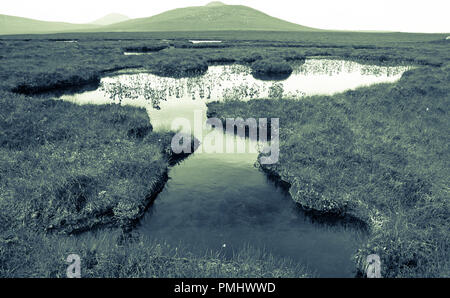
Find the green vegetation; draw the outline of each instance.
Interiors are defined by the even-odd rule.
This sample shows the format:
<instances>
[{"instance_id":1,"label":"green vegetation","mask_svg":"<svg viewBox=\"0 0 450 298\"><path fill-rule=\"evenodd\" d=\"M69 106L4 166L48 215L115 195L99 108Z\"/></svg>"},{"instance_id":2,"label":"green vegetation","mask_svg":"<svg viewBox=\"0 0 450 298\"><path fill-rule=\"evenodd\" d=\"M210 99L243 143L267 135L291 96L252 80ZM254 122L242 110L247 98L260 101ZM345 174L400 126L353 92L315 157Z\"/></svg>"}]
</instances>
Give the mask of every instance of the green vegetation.
<instances>
[{"instance_id":1,"label":"green vegetation","mask_svg":"<svg viewBox=\"0 0 450 298\"><path fill-rule=\"evenodd\" d=\"M317 29L310 28L275 18L249 7L240 5L225 5L211 5L181 8L168 11L151 17L145 18L135 19L102 28L99 30L112 32L117 31L128 31L132 32L147 31L189 31L218 30L222 31L235 30L243 31L248 30L281 31L312 31Z\"/></svg>"},{"instance_id":2,"label":"green vegetation","mask_svg":"<svg viewBox=\"0 0 450 298\"><path fill-rule=\"evenodd\" d=\"M4 15L0 15L0 34L31 34L35 33L78 32L113 32L117 31L122 32L161 31L165 32L176 31L197 31L210 30L215 31L232 30L245 31L243 30L268 31L320 31L317 29L303 26L272 17L264 13L247 6L237 5L227 5L223 4L219 5L208 5L204 6L180 8L168 11L154 16L129 20L126 16L113 14L100 19L90 24L75 24L56 22L51 22L41 21L25 18Z\"/></svg>"},{"instance_id":3,"label":"green vegetation","mask_svg":"<svg viewBox=\"0 0 450 298\"><path fill-rule=\"evenodd\" d=\"M46 236L31 234L25 231L20 237L12 235L7 238L0 238L0 277L32 277L65 278L67 265L66 260L68 255L76 252L81 256L82 277L87 278L99 277L110 278L136 278L140 277L173 278L212 277L235 278L249 277L262 278L297 278L314 276L290 261L281 260L262 251L250 248L243 249L235 253L233 257L227 258L221 253L205 253L199 256L191 254L180 246L176 247L140 236L125 234L118 231L109 231L100 235L86 234L75 237Z\"/></svg>"},{"instance_id":4,"label":"green vegetation","mask_svg":"<svg viewBox=\"0 0 450 298\"><path fill-rule=\"evenodd\" d=\"M175 77L176 78L192 76L196 76L204 74L208 69L208 65L206 61L201 58L194 56L189 56L185 57L177 56L173 57L168 55L160 58L152 63L150 67L152 72L158 75L163 76Z\"/></svg>"},{"instance_id":5,"label":"green vegetation","mask_svg":"<svg viewBox=\"0 0 450 298\"><path fill-rule=\"evenodd\" d=\"M293 69L290 64L285 61L281 59L273 58L267 59L259 60L255 62L251 65L252 69L252 73L254 77L259 78L270 78L277 77L281 76L281 78L285 78L289 76L293 71Z\"/></svg>"},{"instance_id":6,"label":"green vegetation","mask_svg":"<svg viewBox=\"0 0 450 298\"><path fill-rule=\"evenodd\" d=\"M8 190L2 193L1 212L6 212L2 218L20 219L26 226L42 230L55 230L71 233L86 230L98 225L111 224L126 226L139 218L147 206L165 184L169 155L164 152L170 144L172 133L154 133L145 110L114 105L98 106L79 106L66 102L49 99L30 98L2 92L0 98L1 111L0 160L2 174L1 187Z\"/></svg>"},{"instance_id":7,"label":"green vegetation","mask_svg":"<svg viewBox=\"0 0 450 298\"><path fill-rule=\"evenodd\" d=\"M152 44L150 45L138 47L135 46L131 47L126 47L124 50L127 52L147 53L150 52L157 52L162 50L168 48L169 45L165 44Z\"/></svg>"},{"instance_id":8,"label":"green vegetation","mask_svg":"<svg viewBox=\"0 0 450 298\"><path fill-rule=\"evenodd\" d=\"M249 52L245 54L240 58L242 62L247 63L252 63L259 60L263 59L263 57L260 53L256 52Z\"/></svg>"},{"instance_id":9,"label":"green vegetation","mask_svg":"<svg viewBox=\"0 0 450 298\"><path fill-rule=\"evenodd\" d=\"M142 109L112 105L95 106L91 105L80 106L48 98L27 97L8 92L0 91L0 126L0 277L65 277L67 255L76 251L82 257L84 277L286 277L305 277L309 275L299 266L255 250L242 250L229 259L220 254L207 254L195 256L178 248L115 231L105 231L96 236L82 235L75 238L57 234L78 234L100 226L120 227L124 231L130 230L162 188L167 178L167 166L179 160L168 149L173 133L153 133L146 111Z\"/></svg>"},{"instance_id":10,"label":"green vegetation","mask_svg":"<svg viewBox=\"0 0 450 298\"><path fill-rule=\"evenodd\" d=\"M153 132L145 110L113 104L100 106L88 105L81 106L58 100L41 92L65 90L72 91L92 83L95 89L102 74L115 69L147 66L149 70L167 72L180 61L180 56L165 57L128 57L123 55L123 48L130 46L130 42L90 42L66 43L44 40L32 41L2 40L0 75L3 79L0 87L0 277L61 277L65 275L65 255L76 248L86 263L95 258L96 265L89 265L85 276L151 277L194 276L255 277L298 277L307 275L298 266L265 255L244 251L229 259L221 255L181 256L160 243L151 243L142 239L129 239L129 232L165 184L168 166L177 162L183 156L172 156L169 146L173 133ZM79 238L68 237L67 234L78 234L106 225L127 232L122 236L114 237L110 235L118 232L99 231L101 239ZM183 60L185 73L194 73L198 64L203 69L208 66L201 58L190 56ZM141 41L132 44L138 46L149 42ZM28 93L34 97L18 94Z\"/></svg>"},{"instance_id":11,"label":"green vegetation","mask_svg":"<svg viewBox=\"0 0 450 298\"><path fill-rule=\"evenodd\" d=\"M297 101L287 99L278 100L276 87L270 98L247 102L231 101L209 104L209 112L220 117L280 117L281 148L280 163L262 169L290 184L291 197L302 206L319 212L350 216L364 221L370 229L370 239L355 255L356 268L363 275L365 256L377 252L382 258L382 275L388 277L413 277L449 276L449 214L448 161L449 44L444 35L409 34L248 32L166 32L161 33L62 34L35 36L3 36L0 44L0 276L64 276L66 252L78 242L83 259L95 259L86 276L223 276L232 277L255 276L305 276L303 271L266 257L228 260L220 256L178 256L164 245L120 236L91 240L53 234L81 232L100 225L116 226L129 230L164 183L168 166L174 159L167 150L172 133L154 133L144 110L114 105L98 106L80 106L58 101L39 92L88 88L96 88L101 77L111 71L129 68L142 68L147 71L175 77L202 73L212 63L255 63L272 57L286 61L300 61L307 56L326 56L386 65L413 64L419 67L406 73L398 83L374 86L331 96L319 96ZM124 56L124 50L157 47L166 42L161 39L173 39L168 42L172 47L148 55ZM224 40L225 46L203 47L175 46L195 38ZM72 44L58 41L78 40Z\"/></svg>"},{"instance_id":12,"label":"green vegetation","mask_svg":"<svg viewBox=\"0 0 450 298\"><path fill-rule=\"evenodd\" d=\"M449 65L442 68L420 68L407 72L397 84L384 84L332 96L319 96L306 98L300 101L288 100L253 100L248 102L232 101L208 104L209 113L222 118L247 117L280 117L280 160L278 164L261 166L268 174L288 183L291 197L304 208L326 214L352 217L367 223L371 234L368 243L357 252L355 258L359 273L363 275L366 256L373 253L379 254L382 260L382 275L386 277L428 277L449 275L449 215L448 163L442 161L449 159L449 126L448 110L449 94L448 74Z\"/></svg>"}]
</instances>

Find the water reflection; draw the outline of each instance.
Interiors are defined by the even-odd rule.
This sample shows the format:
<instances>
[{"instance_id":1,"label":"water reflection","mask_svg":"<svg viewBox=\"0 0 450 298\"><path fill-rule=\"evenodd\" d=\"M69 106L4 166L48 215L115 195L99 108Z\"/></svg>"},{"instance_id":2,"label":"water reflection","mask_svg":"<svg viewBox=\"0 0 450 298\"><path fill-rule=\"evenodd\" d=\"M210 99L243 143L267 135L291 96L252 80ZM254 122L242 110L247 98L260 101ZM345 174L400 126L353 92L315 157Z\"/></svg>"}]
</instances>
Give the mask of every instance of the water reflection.
<instances>
[{"instance_id":1,"label":"water reflection","mask_svg":"<svg viewBox=\"0 0 450 298\"><path fill-rule=\"evenodd\" d=\"M324 94L329 95L362 86L385 82L393 82L399 79L404 71L409 70L407 66L394 67L362 65L355 62L347 61L320 59L310 59L303 64L294 68L293 74L281 82L259 80L253 77L249 67L241 65L211 66L205 75L198 77L177 79L171 78L165 78L150 74L139 74L103 79L103 90L107 92L119 88L126 91L135 98L142 96L153 101L158 105L160 101L173 99L212 100L246 100L267 97L288 97L299 98L305 96ZM278 88L280 92L272 93L274 87Z\"/></svg>"},{"instance_id":2,"label":"water reflection","mask_svg":"<svg viewBox=\"0 0 450 298\"><path fill-rule=\"evenodd\" d=\"M250 67L239 65L211 66L205 75L197 77L177 79L159 76L147 73L127 73L116 76L103 78L99 89L75 95L63 95L61 99L82 103L96 103L101 104L114 102L123 104L139 106L147 108L155 128L162 127L167 128L175 117L185 116L190 119L194 109L206 111L206 103L212 101L248 100L259 98L283 98L300 99L305 96L316 95L330 95L359 87L378 83L393 82L399 79L404 71L409 70L408 66L393 67L364 65L349 61L325 59L308 59L304 64L296 66L292 75L284 81L264 81L253 78Z\"/></svg>"},{"instance_id":3,"label":"water reflection","mask_svg":"<svg viewBox=\"0 0 450 298\"><path fill-rule=\"evenodd\" d=\"M155 53L151 52L124 52L123 54L126 56L130 56L143 55L150 55Z\"/></svg>"},{"instance_id":4,"label":"water reflection","mask_svg":"<svg viewBox=\"0 0 450 298\"><path fill-rule=\"evenodd\" d=\"M171 169L167 185L141 223L138 231L175 246L181 244L194 253L202 254L207 250L231 256L235 251L249 245L267 250L277 257L288 257L303 264L307 264L322 277L350 277L354 267L350 258L365 237L358 230L339 226L329 226L313 223L304 213L300 212L287 193L275 187L254 165L258 154L249 152L241 154L196 154ZM396 81L408 67L386 67L363 65L354 62L322 59L309 59L302 65L295 67L293 74L282 82L256 80L251 74L250 68L241 65L213 66L202 77L175 79L145 73L123 74L103 79L100 89L73 95L63 95L62 99L84 104L89 103L101 104L114 102L145 107L149 114L154 129L170 129L174 118L183 117L194 123L194 111L202 111L202 122L206 119L206 102L217 100L244 100L267 97L289 97L301 100L306 95L331 94L370 84ZM250 140L228 135L225 142L255 146ZM223 137L222 132L215 132Z\"/></svg>"},{"instance_id":5,"label":"water reflection","mask_svg":"<svg viewBox=\"0 0 450 298\"><path fill-rule=\"evenodd\" d=\"M205 43L220 43L223 41L217 40L190 40L188 41L194 44Z\"/></svg>"}]
</instances>

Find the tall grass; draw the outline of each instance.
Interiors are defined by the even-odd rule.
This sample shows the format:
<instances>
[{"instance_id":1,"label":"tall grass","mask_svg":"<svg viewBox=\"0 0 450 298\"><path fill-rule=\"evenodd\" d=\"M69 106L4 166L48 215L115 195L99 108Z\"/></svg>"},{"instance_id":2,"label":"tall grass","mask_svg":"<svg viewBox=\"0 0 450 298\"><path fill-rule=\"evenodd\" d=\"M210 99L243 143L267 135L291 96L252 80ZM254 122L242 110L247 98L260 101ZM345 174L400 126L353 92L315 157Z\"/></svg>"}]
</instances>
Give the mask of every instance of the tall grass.
<instances>
[{"instance_id":1,"label":"tall grass","mask_svg":"<svg viewBox=\"0 0 450 298\"><path fill-rule=\"evenodd\" d=\"M301 267L287 260L277 258L265 252L248 247L237 252L230 258L225 258L220 252L199 254L193 254L183 248L182 244L175 247L163 242L136 235L126 234L116 231L109 231L109 233L85 234L78 237L70 237L52 236L44 237L23 232L22 237L14 237L4 241L0 241L0 277L35 277L62 278L66 277L67 264L66 259L69 254L78 254L81 259L81 277L86 278L100 277L109 278L182 278L205 277L238 278L247 277L252 278L278 278L282 277L297 278L313 276Z\"/></svg>"}]
</instances>

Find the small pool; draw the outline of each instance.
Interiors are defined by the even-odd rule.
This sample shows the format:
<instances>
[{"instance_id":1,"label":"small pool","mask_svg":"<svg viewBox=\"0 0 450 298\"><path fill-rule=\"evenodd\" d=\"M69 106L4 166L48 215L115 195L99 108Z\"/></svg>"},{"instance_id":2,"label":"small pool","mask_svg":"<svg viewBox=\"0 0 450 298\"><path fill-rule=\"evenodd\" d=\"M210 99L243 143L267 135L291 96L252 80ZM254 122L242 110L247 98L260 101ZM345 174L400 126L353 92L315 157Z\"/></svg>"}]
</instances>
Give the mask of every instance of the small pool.
<instances>
[{"instance_id":1,"label":"small pool","mask_svg":"<svg viewBox=\"0 0 450 298\"><path fill-rule=\"evenodd\" d=\"M188 41L194 44L205 43L222 43L222 41L218 40L190 40Z\"/></svg>"}]
</instances>

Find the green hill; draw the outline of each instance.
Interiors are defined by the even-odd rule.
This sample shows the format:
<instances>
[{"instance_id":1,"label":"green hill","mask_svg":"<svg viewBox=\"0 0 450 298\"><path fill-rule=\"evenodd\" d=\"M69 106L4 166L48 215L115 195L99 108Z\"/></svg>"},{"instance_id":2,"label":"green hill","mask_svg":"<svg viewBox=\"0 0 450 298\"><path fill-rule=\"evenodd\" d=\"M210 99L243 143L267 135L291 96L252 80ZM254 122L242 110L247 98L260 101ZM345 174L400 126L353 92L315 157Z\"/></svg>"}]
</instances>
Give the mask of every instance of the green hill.
<instances>
[{"instance_id":1,"label":"green hill","mask_svg":"<svg viewBox=\"0 0 450 298\"><path fill-rule=\"evenodd\" d=\"M115 24L100 29L103 31L202 31L221 30L225 31L232 30L249 30L272 31L310 31L315 29L284 21L270 16L262 12L246 6L236 5L226 5L220 2L213 2L205 6L189 7L176 9L165 12L151 17L135 19Z\"/></svg>"},{"instance_id":2,"label":"green hill","mask_svg":"<svg viewBox=\"0 0 450 298\"><path fill-rule=\"evenodd\" d=\"M99 26L87 24L76 24L60 22L53 22L41 21L32 19L13 16L4 15L0 14L0 35L7 34L22 34L45 33L52 33L68 31L81 31L98 28Z\"/></svg>"},{"instance_id":3,"label":"green hill","mask_svg":"<svg viewBox=\"0 0 450 298\"><path fill-rule=\"evenodd\" d=\"M204 6L180 8L172 10L150 17L136 19L126 20L126 16L115 14L108 15L90 24L76 24L60 22L50 22L0 14L0 35L9 34L59 33L60 32L124 32L157 31L225 31L233 30L250 31L308 31L319 30L288 22L271 16L249 7L240 5L227 5L216 1Z\"/></svg>"}]
</instances>

